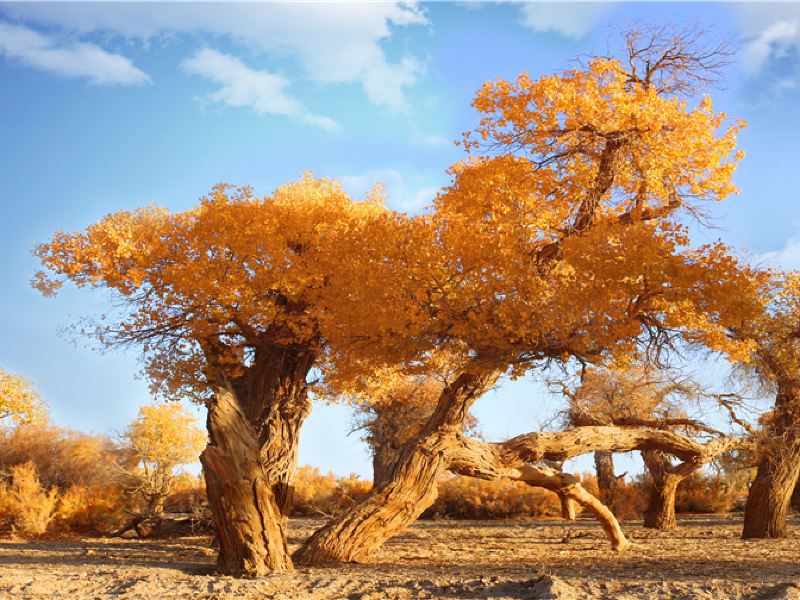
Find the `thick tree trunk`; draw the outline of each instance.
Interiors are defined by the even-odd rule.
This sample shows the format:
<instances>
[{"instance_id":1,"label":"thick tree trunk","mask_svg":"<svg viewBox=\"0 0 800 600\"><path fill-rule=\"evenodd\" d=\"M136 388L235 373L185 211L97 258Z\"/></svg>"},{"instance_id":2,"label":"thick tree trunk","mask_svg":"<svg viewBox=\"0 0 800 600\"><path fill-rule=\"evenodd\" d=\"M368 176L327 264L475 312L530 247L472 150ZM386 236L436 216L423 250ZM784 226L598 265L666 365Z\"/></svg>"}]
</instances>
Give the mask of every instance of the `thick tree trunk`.
<instances>
[{"instance_id":1,"label":"thick tree trunk","mask_svg":"<svg viewBox=\"0 0 800 600\"><path fill-rule=\"evenodd\" d=\"M642 453L643 458L650 475L651 481L648 506L644 515L644 527L662 530L670 530L676 528L675 499L678 485L686 475L675 473L670 458L665 453L658 451L647 451Z\"/></svg>"},{"instance_id":2,"label":"thick tree trunk","mask_svg":"<svg viewBox=\"0 0 800 600\"><path fill-rule=\"evenodd\" d=\"M306 387L306 378L315 358L309 350L271 346L256 354L252 364L240 378L217 386L213 398L208 404L209 443L201 456L209 503L214 520L219 547L218 568L220 572L232 575L256 576L292 568L286 538L286 520L292 506L300 428L310 409Z\"/></svg>"},{"instance_id":3,"label":"thick tree trunk","mask_svg":"<svg viewBox=\"0 0 800 600\"><path fill-rule=\"evenodd\" d=\"M613 453L610 451L598 451L594 453L594 460L599 493L599 498L602 503L613 510L618 483L614 470L614 464Z\"/></svg>"},{"instance_id":4,"label":"thick tree trunk","mask_svg":"<svg viewBox=\"0 0 800 600\"><path fill-rule=\"evenodd\" d=\"M796 442L790 445L775 444L762 459L759 464L756 476L750 487L745 514L742 538L782 538L787 536L786 520L790 501L794 487L800 473L800 443Z\"/></svg>"},{"instance_id":5,"label":"thick tree trunk","mask_svg":"<svg viewBox=\"0 0 800 600\"><path fill-rule=\"evenodd\" d=\"M450 465L450 452L456 444L471 404L494 384L498 376L497 372L474 372L466 371L442 392L436 409L418 436L405 445L387 480L376 488L360 503L331 521L312 535L294 555L296 562L309 564L362 561L376 548L415 521L436 498L438 481Z\"/></svg>"},{"instance_id":6,"label":"thick tree trunk","mask_svg":"<svg viewBox=\"0 0 800 600\"><path fill-rule=\"evenodd\" d=\"M746 508L742 538L782 538L787 536L786 520L789 504L794 487L800 475L800 392L794 382L779 379L776 399L772 417L767 429L771 436L769 442L764 444L756 476L750 487Z\"/></svg>"},{"instance_id":7,"label":"thick tree trunk","mask_svg":"<svg viewBox=\"0 0 800 600\"><path fill-rule=\"evenodd\" d=\"M210 442L201 456L209 505L213 515L219 547L218 569L225 574L255 576L291 568L282 515L275 494L262 466L259 445L255 431L242 412L232 390L217 390L214 404L209 409L208 422Z\"/></svg>"}]
</instances>

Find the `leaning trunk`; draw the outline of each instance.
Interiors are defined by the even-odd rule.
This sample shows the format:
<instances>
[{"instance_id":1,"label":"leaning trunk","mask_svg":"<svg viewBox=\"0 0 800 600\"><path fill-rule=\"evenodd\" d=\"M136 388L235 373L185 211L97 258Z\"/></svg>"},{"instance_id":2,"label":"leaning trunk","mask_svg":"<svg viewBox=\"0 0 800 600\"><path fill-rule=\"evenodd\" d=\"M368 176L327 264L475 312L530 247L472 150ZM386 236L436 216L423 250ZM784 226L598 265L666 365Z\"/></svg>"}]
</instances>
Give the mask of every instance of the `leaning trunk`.
<instances>
[{"instance_id":1,"label":"leaning trunk","mask_svg":"<svg viewBox=\"0 0 800 600\"><path fill-rule=\"evenodd\" d=\"M606 506L614 510L616 494L618 483L614 470L613 452L609 451L598 451L594 453L594 458L600 501Z\"/></svg>"},{"instance_id":2,"label":"leaning trunk","mask_svg":"<svg viewBox=\"0 0 800 600\"><path fill-rule=\"evenodd\" d=\"M783 538L787 536L787 512L794 487L800 473L800 443L795 443L789 447L783 444L775 444L762 459L759 464L756 476L751 485L746 506L742 538Z\"/></svg>"},{"instance_id":3,"label":"leaning trunk","mask_svg":"<svg viewBox=\"0 0 800 600\"><path fill-rule=\"evenodd\" d=\"M671 460L665 453L658 451L646 451L642 453L651 480L650 484L649 503L644 515L644 527L662 530L674 529L676 525L675 503L677 487L683 477L671 472L672 468Z\"/></svg>"},{"instance_id":4,"label":"leaning trunk","mask_svg":"<svg viewBox=\"0 0 800 600\"><path fill-rule=\"evenodd\" d=\"M375 549L415 521L436 498L438 481L450 464L450 451L455 446L471 404L497 380L497 373L475 373L465 372L442 392L436 410L418 436L405 445L385 482L377 487L361 502L348 511L335 518L309 538L293 557L299 562L309 564L362 561Z\"/></svg>"}]
</instances>

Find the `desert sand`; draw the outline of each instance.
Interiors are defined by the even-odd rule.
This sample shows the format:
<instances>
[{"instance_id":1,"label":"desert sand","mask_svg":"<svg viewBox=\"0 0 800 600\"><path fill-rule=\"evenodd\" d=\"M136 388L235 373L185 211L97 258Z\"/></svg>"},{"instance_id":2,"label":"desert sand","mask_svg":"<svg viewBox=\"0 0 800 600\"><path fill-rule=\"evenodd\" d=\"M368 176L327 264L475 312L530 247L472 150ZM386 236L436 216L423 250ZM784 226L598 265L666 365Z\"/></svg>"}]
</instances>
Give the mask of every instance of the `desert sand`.
<instances>
[{"instance_id":1,"label":"desert sand","mask_svg":"<svg viewBox=\"0 0 800 600\"><path fill-rule=\"evenodd\" d=\"M623 524L633 546L621 556L612 554L597 522L582 518L573 524L557 520L501 521L420 521L404 534L388 542L368 564L340 565L312 569L301 567L289 573L259 579L241 580L213 575L214 557L209 536L162 540L80 539L70 540L0 541L0 598L63 599L129 598L134 599L183 598L241 599L245 598L316 599L519 598L687 599L768 598L800 600L800 519L792 519L789 539L744 541L739 538L740 524L736 518L694 517L681 519L679 528L671 533L644 530L637 521ZM322 521L298 518L291 523L291 544L295 547Z\"/></svg>"}]
</instances>

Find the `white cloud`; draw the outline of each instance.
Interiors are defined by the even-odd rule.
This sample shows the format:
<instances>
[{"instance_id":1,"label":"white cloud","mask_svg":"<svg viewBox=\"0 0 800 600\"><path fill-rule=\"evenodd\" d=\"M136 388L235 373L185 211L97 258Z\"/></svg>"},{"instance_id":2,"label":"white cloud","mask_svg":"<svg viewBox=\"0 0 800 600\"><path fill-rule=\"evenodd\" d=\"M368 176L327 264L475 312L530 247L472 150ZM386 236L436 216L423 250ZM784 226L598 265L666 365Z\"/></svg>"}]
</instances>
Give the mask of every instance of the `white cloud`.
<instances>
[{"instance_id":1,"label":"white cloud","mask_svg":"<svg viewBox=\"0 0 800 600\"><path fill-rule=\"evenodd\" d=\"M765 263L769 265L785 269L800 269L800 235L796 235L788 240L782 249L760 254L758 258Z\"/></svg>"},{"instance_id":2,"label":"white cloud","mask_svg":"<svg viewBox=\"0 0 800 600\"><path fill-rule=\"evenodd\" d=\"M78 35L101 32L144 41L177 34L197 33L228 38L275 57L287 57L297 61L303 74L315 82L326 84L359 83L374 104L398 110L406 107L405 90L414 84L422 68L422 62L407 54L394 61L389 59L381 45L399 27L428 24L427 18L416 3L396 2L375 2L344 4L328 2L316 3L109 3L89 2L85 3L16 3L3 6L5 11L19 18L61 28Z\"/></svg>"},{"instance_id":3,"label":"white cloud","mask_svg":"<svg viewBox=\"0 0 800 600\"><path fill-rule=\"evenodd\" d=\"M747 72L752 75L758 74L772 58L780 58L787 55L792 49L796 49L800 43L800 22L796 20L779 20L772 23L746 44L743 49L743 63Z\"/></svg>"},{"instance_id":4,"label":"white cloud","mask_svg":"<svg viewBox=\"0 0 800 600\"><path fill-rule=\"evenodd\" d=\"M538 33L552 32L568 37L577 39L582 37L598 24L601 19L608 13L610 5L603 2L534 2L524 2L520 7L521 15L520 24Z\"/></svg>"},{"instance_id":5,"label":"white cloud","mask_svg":"<svg viewBox=\"0 0 800 600\"><path fill-rule=\"evenodd\" d=\"M126 57L108 52L95 45L86 43L61 43L26 27L0 22L0 53L7 57L42 71L66 78L87 79L93 84L109 86L142 84L150 81L149 76L138 68Z\"/></svg>"},{"instance_id":6,"label":"white cloud","mask_svg":"<svg viewBox=\"0 0 800 600\"><path fill-rule=\"evenodd\" d=\"M446 146L454 142L451 140L442 135L434 134L429 134L425 135L421 134L414 134L411 139L411 143L437 148Z\"/></svg>"},{"instance_id":7,"label":"white cloud","mask_svg":"<svg viewBox=\"0 0 800 600\"><path fill-rule=\"evenodd\" d=\"M338 129L338 124L330 118L311 113L302 103L287 93L289 81L281 75L249 68L235 57L207 48L202 50L182 63L182 67L186 72L203 77L220 85L219 90L205 97L208 101L220 103L233 107L247 107L260 115L268 114L289 116L299 121L318 126L330 131Z\"/></svg>"},{"instance_id":8,"label":"white cloud","mask_svg":"<svg viewBox=\"0 0 800 600\"><path fill-rule=\"evenodd\" d=\"M431 179L419 177L406 178L403 174L392 168L384 168L371 170L358 175L347 176L340 178L343 188L353 197L363 197L378 182L384 185L389 205L400 211L410 213L418 213L430 205L441 188L437 185L431 185Z\"/></svg>"}]
</instances>

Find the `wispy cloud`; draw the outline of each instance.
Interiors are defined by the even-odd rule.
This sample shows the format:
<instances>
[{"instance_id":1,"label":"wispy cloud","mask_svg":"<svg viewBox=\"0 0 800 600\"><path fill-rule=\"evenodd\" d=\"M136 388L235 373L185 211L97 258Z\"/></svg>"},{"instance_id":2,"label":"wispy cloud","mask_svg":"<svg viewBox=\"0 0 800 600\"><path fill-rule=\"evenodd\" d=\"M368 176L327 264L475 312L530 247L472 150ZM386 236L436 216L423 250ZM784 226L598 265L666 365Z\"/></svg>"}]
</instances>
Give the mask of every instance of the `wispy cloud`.
<instances>
[{"instance_id":1,"label":"wispy cloud","mask_svg":"<svg viewBox=\"0 0 800 600\"><path fill-rule=\"evenodd\" d=\"M603 2L542 2L536 1L521 3L520 8L521 16L520 23L525 27L539 33L556 33L569 38L579 39L585 35L598 24L609 11L610 4Z\"/></svg>"},{"instance_id":2,"label":"wispy cloud","mask_svg":"<svg viewBox=\"0 0 800 600\"><path fill-rule=\"evenodd\" d=\"M259 115L271 114L287 116L299 121L321 127L330 131L338 130L339 126L335 121L327 117L313 114L298 100L288 94L289 81L281 75L250 68L233 56L207 48L202 50L182 63L182 67L186 72L200 76L220 85L217 91L205 96L205 100L233 107L249 108Z\"/></svg>"},{"instance_id":3,"label":"wispy cloud","mask_svg":"<svg viewBox=\"0 0 800 600\"><path fill-rule=\"evenodd\" d=\"M752 75L758 74L771 59L785 57L800 44L800 20L779 20L770 25L746 44L743 50L744 67Z\"/></svg>"},{"instance_id":4,"label":"wispy cloud","mask_svg":"<svg viewBox=\"0 0 800 600\"><path fill-rule=\"evenodd\" d=\"M44 72L67 78L85 79L96 85L113 86L135 85L150 82L149 76L138 68L126 57L111 53L93 44L74 42L60 42L26 27L0 22L0 53L9 58Z\"/></svg>"},{"instance_id":5,"label":"wispy cloud","mask_svg":"<svg viewBox=\"0 0 800 600\"><path fill-rule=\"evenodd\" d=\"M788 240L783 247L778 250L759 254L758 259L768 265L785 269L800 269L800 234L792 237Z\"/></svg>"},{"instance_id":6,"label":"wispy cloud","mask_svg":"<svg viewBox=\"0 0 800 600\"><path fill-rule=\"evenodd\" d=\"M442 187L435 185L429 178L417 177L408 178L396 169L390 168L383 168L370 170L360 174L342 177L341 182L345 190L354 197L362 197L379 181L384 187L389 205L400 211L410 213L418 213L430 205Z\"/></svg>"},{"instance_id":7,"label":"wispy cloud","mask_svg":"<svg viewBox=\"0 0 800 600\"><path fill-rule=\"evenodd\" d=\"M85 2L29 3L23 2L5 5L3 10L17 18L62 29L80 36L96 33L118 35L128 39L149 40L153 38L178 34L201 34L227 38L275 58L288 58L298 63L300 75L317 83L327 84L358 83L373 103L394 110L407 109L406 90L415 83L423 68L422 61L406 53L394 60L389 59L382 45L400 28L427 25L428 21L423 10L414 2L373 2L346 4L329 2L313 3L211 3L191 2L159 3L141 2L115 3Z\"/></svg>"}]
</instances>

